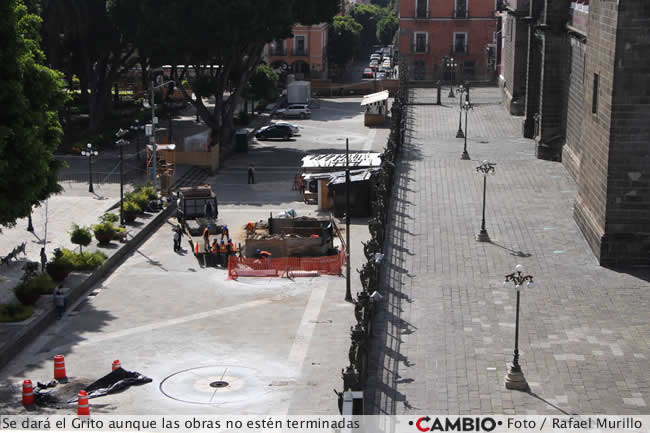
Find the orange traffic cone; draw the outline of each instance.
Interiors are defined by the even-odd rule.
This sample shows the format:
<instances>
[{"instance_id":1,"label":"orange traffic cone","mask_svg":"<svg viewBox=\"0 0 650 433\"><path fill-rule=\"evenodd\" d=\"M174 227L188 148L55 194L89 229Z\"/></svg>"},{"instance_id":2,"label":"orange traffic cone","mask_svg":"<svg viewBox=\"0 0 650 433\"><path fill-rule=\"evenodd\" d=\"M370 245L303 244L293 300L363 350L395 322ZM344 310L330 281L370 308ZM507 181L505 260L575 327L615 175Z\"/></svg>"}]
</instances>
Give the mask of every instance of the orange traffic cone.
<instances>
[{"instance_id":1,"label":"orange traffic cone","mask_svg":"<svg viewBox=\"0 0 650 433\"><path fill-rule=\"evenodd\" d=\"M66 373L64 357L63 355L55 355L54 358L54 379L64 379L67 377Z\"/></svg>"},{"instance_id":2,"label":"orange traffic cone","mask_svg":"<svg viewBox=\"0 0 650 433\"><path fill-rule=\"evenodd\" d=\"M122 367L119 360L114 360L112 364L112 370L116 370Z\"/></svg>"},{"instance_id":3,"label":"orange traffic cone","mask_svg":"<svg viewBox=\"0 0 650 433\"><path fill-rule=\"evenodd\" d=\"M22 399L22 404L25 406L30 406L34 404L34 399L33 388L31 380L24 380L23 384Z\"/></svg>"},{"instance_id":4,"label":"orange traffic cone","mask_svg":"<svg viewBox=\"0 0 650 433\"><path fill-rule=\"evenodd\" d=\"M78 408L77 415L80 416L89 416L90 414L88 400L88 396L87 392L83 391L79 391L78 396Z\"/></svg>"}]
</instances>

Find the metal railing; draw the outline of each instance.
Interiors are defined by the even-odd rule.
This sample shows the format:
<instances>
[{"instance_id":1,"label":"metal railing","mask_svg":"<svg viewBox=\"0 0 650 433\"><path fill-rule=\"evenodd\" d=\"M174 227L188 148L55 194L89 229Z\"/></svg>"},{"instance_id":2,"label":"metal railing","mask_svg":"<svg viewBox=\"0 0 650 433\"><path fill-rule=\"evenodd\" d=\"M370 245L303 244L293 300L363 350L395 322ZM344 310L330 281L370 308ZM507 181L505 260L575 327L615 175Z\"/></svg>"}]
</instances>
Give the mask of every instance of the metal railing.
<instances>
[{"instance_id":1,"label":"metal railing","mask_svg":"<svg viewBox=\"0 0 650 433\"><path fill-rule=\"evenodd\" d=\"M308 50L306 49L302 49L294 48L292 51L292 55L295 56L308 56Z\"/></svg>"}]
</instances>

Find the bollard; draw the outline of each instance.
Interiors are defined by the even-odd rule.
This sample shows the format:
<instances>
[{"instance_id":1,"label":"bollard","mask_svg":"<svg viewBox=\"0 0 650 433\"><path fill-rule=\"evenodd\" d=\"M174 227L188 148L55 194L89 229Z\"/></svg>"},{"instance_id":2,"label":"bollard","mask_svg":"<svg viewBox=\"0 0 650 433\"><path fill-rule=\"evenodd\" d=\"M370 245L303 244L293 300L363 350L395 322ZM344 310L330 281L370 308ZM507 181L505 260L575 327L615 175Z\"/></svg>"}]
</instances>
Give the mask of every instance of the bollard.
<instances>
[{"instance_id":1,"label":"bollard","mask_svg":"<svg viewBox=\"0 0 650 433\"><path fill-rule=\"evenodd\" d=\"M442 84L440 80L438 80L436 84L437 84L437 98L436 105L441 105L441 88Z\"/></svg>"},{"instance_id":2,"label":"bollard","mask_svg":"<svg viewBox=\"0 0 650 433\"><path fill-rule=\"evenodd\" d=\"M83 391L79 391L78 396L78 408L77 415L80 416L88 416L90 415L88 399L88 395L87 392Z\"/></svg>"},{"instance_id":3,"label":"bollard","mask_svg":"<svg viewBox=\"0 0 650 433\"><path fill-rule=\"evenodd\" d=\"M116 370L122 367L119 360L114 360L112 364L112 371Z\"/></svg>"},{"instance_id":4,"label":"bollard","mask_svg":"<svg viewBox=\"0 0 650 433\"><path fill-rule=\"evenodd\" d=\"M22 399L22 404L25 406L30 406L34 404L34 397L33 388L31 380L24 380L23 384Z\"/></svg>"},{"instance_id":5,"label":"bollard","mask_svg":"<svg viewBox=\"0 0 650 433\"><path fill-rule=\"evenodd\" d=\"M62 355L55 355L54 358L54 379L65 379L67 378L65 366L64 356Z\"/></svg>"}]
</instances>

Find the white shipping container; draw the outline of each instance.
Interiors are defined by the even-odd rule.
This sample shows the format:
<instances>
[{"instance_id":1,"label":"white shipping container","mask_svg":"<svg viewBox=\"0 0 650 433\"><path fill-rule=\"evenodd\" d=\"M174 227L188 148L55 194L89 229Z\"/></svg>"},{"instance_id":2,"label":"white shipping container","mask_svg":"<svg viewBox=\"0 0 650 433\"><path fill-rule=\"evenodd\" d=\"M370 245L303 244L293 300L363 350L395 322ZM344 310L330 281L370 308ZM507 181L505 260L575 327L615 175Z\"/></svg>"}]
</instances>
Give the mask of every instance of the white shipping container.
<instances>
[{"instance_id":1,"label":"white shipping container","mask_svg":"<svg viewBox=\"0 0 650 433\"><path fill-rule=\"evenodd\" d=\"M288 104L308 104L311 96L311 83L308 81L295 81L288 84L287 91Z\"/></svg>"}]
</instances>

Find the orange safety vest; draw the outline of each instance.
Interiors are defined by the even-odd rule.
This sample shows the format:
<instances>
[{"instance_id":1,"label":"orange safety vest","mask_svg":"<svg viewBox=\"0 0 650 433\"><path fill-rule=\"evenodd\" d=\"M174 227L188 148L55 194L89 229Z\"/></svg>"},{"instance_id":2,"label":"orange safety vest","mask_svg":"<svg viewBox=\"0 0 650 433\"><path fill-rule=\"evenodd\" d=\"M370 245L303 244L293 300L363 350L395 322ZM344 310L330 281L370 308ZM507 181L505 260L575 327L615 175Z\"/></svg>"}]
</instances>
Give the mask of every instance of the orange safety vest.
<instances>
[{"instance_id":1,"label":"orange safety vest","mask_svg":"<svg viewBox=\"0 0 650 433\"><path fill-rule=\"evenodd\" d=\"M221 252L224 252L224 254L227 250L227 248L225 244L220 244L219 248Z\"/></svg>"},{"instance_id":2,"label":"orange safety vest","mask_svg":"<svg viewBox=\"0 0 650 433\"><path fill-rule=\"evenodd\" d=\"M217 253L218 249L218 245L215 241L212 245L212 253Z\"/></svg>"}]
</instances>

